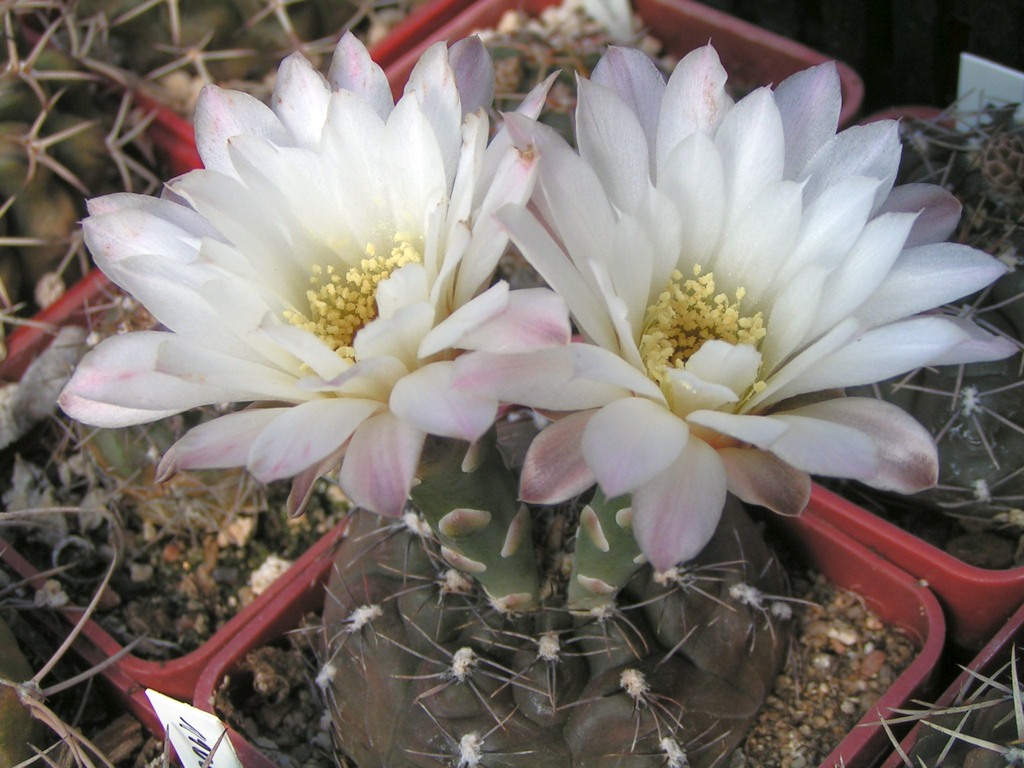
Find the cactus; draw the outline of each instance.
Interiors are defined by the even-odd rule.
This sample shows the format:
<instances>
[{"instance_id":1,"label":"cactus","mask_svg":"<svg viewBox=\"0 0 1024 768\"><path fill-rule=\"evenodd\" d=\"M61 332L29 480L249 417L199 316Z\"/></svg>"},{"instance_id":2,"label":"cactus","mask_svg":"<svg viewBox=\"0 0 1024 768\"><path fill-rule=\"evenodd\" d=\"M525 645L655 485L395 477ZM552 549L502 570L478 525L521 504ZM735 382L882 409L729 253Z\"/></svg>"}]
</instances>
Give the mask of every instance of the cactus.
<instances>
[{"instance_id":1,"label":"cactus","mask_svg":"<svg viewBox=\"0 0 1024 768\"><path fill-rule=\"evenodd\" d=\"M143 84L152 97L190 118L198 90L204 83L215 82L269 98L269 80L282 58L297 50L313 61L326 60L343 32L352 28L371 43L381 37L416 5L417 0L309 0L297 3L270 0L157 0L80 0L72 10L81 22L99 31L101 42L93 55L107 64L132 73L132 79Z\"/></svg>"},{"instance_id":2,"label":"cactus","mask_svg":"<svg viewBox=\"0 0 1024 768\"><path fill-rule=\"evenodd\" d=\"M0 84L0 271L7 306L45 307L61 296L64 287L89 267L77 222L85 215L84 197L121 190L151 192L159 183L151 150L140 135L149 118L134 106L130 93L92 66L72 18L59 15L43 27L27 2L8 4L0 18L6 38Z\"/></svg>"},{"instance_id":3,"label":"cactus","mask_svg":"<svg viewBox=\"0 0 1024 768\"><path fill-rule=\"evenodd\" d=\"M990 675L972 671L971 679L951 704L907 713L891 722L921 721L920 731L908 754L901 749L899 755L907 766L926 766L940 768L1001 768L1024 765L1024 702L1024 695L1018 662L1019 647L1012 645L1009 660Z\"/></svg>"},{"instance_id":4,"label":"cactus","mask_svg":"<svg viewBox=\"0 0 1024 768\"><path fill-rule=\"evenodd\" d=\"M360 768L422 766L692 766L718 765L739 742L771 687L784 657L788 606L774 596L782 591L782 573L740 505L729 507L714 539L697 559L667 573L653 573L643 562L629 526L628 501L595 496L586 503L531 511L520 505L496 449L482 446L463 461L465 444L429 442L413 497L417 510L396 523L357 511L348 537L337 553L324 611L325 655L318 678L331 704L337 743Z\"/></svg>"},{"instance_id":5,"label":"cactus","mask_svg":"<svg viewBox=\"0 0 1024 768\"><path fill-rule=\"evenodd\" d=\"M929 428L937 441L941 463L938 487L908 500L932 510L943 510L973 526L1021 528L1024 521L1021 509L1024 494L1024 357L1019 353L1003 361L918 370L902 378L874 386L874 393L903 407ZM981 325L1005 334L1024 348L1024 239L1024 187L1021 176L1024 160L1024 128L1014 120L1012 109L992 107L979 114L946 114L935 120L908 120L902 126L904 149L900 181L941 183L953 192L965 207L955 240L986 251L1006 262L1012 269L984 291L944 310L954 315L975 318Z\"/></svg>"}]
</instances>

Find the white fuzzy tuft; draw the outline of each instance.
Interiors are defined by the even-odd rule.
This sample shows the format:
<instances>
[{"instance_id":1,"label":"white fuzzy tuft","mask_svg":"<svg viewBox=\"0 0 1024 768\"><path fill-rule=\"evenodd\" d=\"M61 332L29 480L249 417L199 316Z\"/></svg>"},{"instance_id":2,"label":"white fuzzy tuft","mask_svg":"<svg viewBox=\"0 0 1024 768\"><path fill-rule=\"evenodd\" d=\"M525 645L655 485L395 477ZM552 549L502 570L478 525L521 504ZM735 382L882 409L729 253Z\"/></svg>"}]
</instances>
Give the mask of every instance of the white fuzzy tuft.
<instances>
[{"instance_id":1,"label":"white fuzzy tuft","mask_svg":"<svg viewBox=\"0 0 1024 768\"><path fill-rule=\"evenodd\" d=\"M679 746L675 740L669 737L665 737L660 740L659 745L668 759L667 768L688 768L689 764L685 751Z\"/></svg>"},{"instance_id":2,"label":"white fuzzy tuft","mask_svg":"<svg viewBox=\"0 0 1024 768\"><path fill-rule=\"evenodd\" d=\"M458 768L476 768L480 765L483 758L482 745L483 747L483 740L476 732L470 732L461 738L459 744L459 757Z\"/></svg>"},{"instance_id":3,"label":"white fuzzy tuft","mask_svg":"<svg viewBox=\"0 0 1024 768\"><path fill-rule=\"evenodd\" d=\"M451 676L459 682L464 682L471 672L477 663L477 657L472 648L464 646L458 649L453 656L450 672Z\"/></svg>"},{"instance_id":4,"label":"white fuzzy tuft","mask_svg":"<svg viewBox=\"0 0 1024 768\"><path fill-rule=\"evenodd\" d=\"M349 624L347 631L351 634L355 634L371 623L374 619L379 618L382 614L382 610L379 605L365 605L354 609L347 620Z\"/></svg>"}]
</instances>

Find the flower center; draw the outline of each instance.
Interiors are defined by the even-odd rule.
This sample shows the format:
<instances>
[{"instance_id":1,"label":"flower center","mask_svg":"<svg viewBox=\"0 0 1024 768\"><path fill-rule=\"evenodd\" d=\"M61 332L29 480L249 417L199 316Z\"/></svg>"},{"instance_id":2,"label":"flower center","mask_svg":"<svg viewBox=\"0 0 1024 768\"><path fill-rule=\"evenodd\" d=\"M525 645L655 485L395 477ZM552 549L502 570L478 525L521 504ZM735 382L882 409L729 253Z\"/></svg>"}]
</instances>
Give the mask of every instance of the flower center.
<instances>
[{"instance_id":1,"label":"flower center","mask_svg":"<svg viewBox=\"0 0 1024 768\"><path fill-rule=\"evenodd\" d=\"M386 255L378 255L375 245L368 244L359 266L350 268L343 276L331 265L314 264L311 269L310 288L306 293L309 306L308 314L295 310L286 310L283 315L289 322L314 333L334 351L343 357L354 360L353 340L358 330L378 316L376 293L378 285L396 270L410 263L422 263L422 255L413 245L396 237L397 245Z\"/></svg>"},{"instance_id":2,"label":"flower center","mask_svg":"<svg viewBox=\"0 0 1024 768\"><path fill-rule=\"evenodd\" d=\"M693 277L685 280L680 271L675 270L665 289L647 311L640 344L640 353L650 379L664 385L670 368L682 368L690 357L708 340L717 339L733 344L748 344L756 347L766 332L763 313L759 311L751 315L742 315L740 305L746 292L742 287L735 291L735 301L731 302L725 293L717 293L713 271L702 275L702 266L696 265L693 270Z\"/></svg>"}]
</instances>

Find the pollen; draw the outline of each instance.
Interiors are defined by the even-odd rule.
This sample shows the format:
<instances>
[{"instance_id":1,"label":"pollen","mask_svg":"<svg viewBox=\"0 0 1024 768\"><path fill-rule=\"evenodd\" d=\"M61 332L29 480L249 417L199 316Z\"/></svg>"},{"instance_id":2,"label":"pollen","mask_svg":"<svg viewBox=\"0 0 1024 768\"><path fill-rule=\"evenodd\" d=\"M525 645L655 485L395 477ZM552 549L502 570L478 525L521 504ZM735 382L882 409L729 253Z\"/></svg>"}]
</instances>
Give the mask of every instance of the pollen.
<instances>
[{"instance_id":1,"label":"pollen","mask_svg":"<svg viewBox=\"0 0 1024 768\"><path fill-rule=\"evenodd\" d=\"M340 356L355 360L353 344L356 333L379 315L376 294L378 285L396 270L410 263L422 263L422 255L414 246L397 235L395 245L387 255L381 255L373 244L368 244L359 265L351 267L343 274L332 265L314 264L311 269L310 288L305 292L309 311L289 310L284 312L285 319L292 324L314 333Z\"/></svg>"},{"instance_id":2,"label":"pollen","mask_svg":"<svg viewBox=\"0 0 1024 768\"><path fill-rule=\"evenodd\" d=\"M685 279L680 270L675 270L668 284L657 300L647 311L640 344L640 351L649 376L659 384L664 384L669 369L683 367L688 359L707 341L717 339L733 344L748 344L756 347L766 334L763 313L759 311L748 315L742 314L741 305L747 291L741 287L735 291L733 301L727 294L717 291L714 272L702 273L701 265L694 265L692 278Z\"/></svg>"}]
</instances>

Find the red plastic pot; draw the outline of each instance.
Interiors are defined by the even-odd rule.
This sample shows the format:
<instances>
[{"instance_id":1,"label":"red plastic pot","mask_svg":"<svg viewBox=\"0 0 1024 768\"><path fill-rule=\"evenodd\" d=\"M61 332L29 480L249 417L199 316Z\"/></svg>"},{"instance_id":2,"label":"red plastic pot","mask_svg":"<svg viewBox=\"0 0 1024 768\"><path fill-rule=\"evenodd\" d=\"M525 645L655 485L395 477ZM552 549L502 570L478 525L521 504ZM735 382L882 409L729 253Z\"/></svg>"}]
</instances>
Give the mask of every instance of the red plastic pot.
<instances>
[{"instance_id":1,"label":"red plastic pot","mask_svg":"<svg viewBox=\"0 0 1024 768\"><path fill-rule=\"evenodd\" d=\"M859 593L868 607L889 624L903 629L919 648L917 656L890 688L822 763L822 768L830 768L841 763L847 768L871 768L892 747L878 721L882 717L890 717L893 710L934 689L945 637L945 624L941 608L932 593L909 575L879 557L814 514L798 518L773 517L770 523L799 557L838 586ZM277 601L275 610L267 610L233 638L209 664L196 686L194 705L213 713L213 697L221 682L248 653L280 637L295 626L302 614L323 601L323 584L315 584L310 594L296 596L298 602ZM274 768L275 764L238 733L229 731L235 748L247 768Z\"/></svg>"},{"instance_id":2,"label":"red plastic pot","mask_svg":"<svg viewBox=\"0 0 1024 768\"><path fill-rule=\"evenodd\" d=\"M969 565L907 531L819 486L814 486L812 493L812 502L809 513L842 530L926 584L937 595L946 611L950 629L950 640L958 648L972 652L981 648L1024 601L1024 567L996 571Z\"/></svg>"},{"instance_id":3,"label":"red plastic pot","mask_svg":"<svg viewBox=\"0 0 1024 768\"><path fill-rule=\"evenodd\" d=\"M645 25L664 45L665 52L680 56L709 42L714 45L731 80L755 86L778 83L794 73L829 60L827 56L796 42L692 0L634 0L633 6ZM455 41L482 29L493 28L506 11L520 9L534 16L545 8L557 4L560 0L478 0L438 29L423 36L388 67L389 78L396 91L404 84L423 50L430 44L439 40ZM838 62L843 101L840 124L848 125L860 109L864 94L863 81L853 69L842 62Z\"/></svg>"},{"instance_id":4,"label":"red plastic pot","mask_svg":"<svg viewBox=\"0 0 1024 768\"><path fill-rule=\"evenodd\" d=\"M348 521L342 521L323 536L265 591L233 617L199 648L176 659L164 661L151 661L130 654L121 656L112 668L111 675L125 677L135 685L128 687L133 693L138 686L152 688L171 697L187 700L192 696L198 679L213 658L237 634L259 618L274 604L305 588L309 582L311 569L324 568L334 545L344 534ZM76 644L76 650L91 662L96 663L123 653L123 646L91 618L86 623ZM42 588L46 578L32 565L0 537L0 560L36 589ZM84 610L80 608L67 608L62 611L69 625L75 625ZM133 710L138 702L128 701Z\"/></svg>"},{"instance_id":5,"label":"red plastic pot","mask_svg":"<svg viewBox=\"0 0 1024 768\"><path fill-rule=\"evenodd\" d=\"M333 563L333 544L339 540L335 538L329 547L321 548L315 557L307 559L300 572L298 561L290 572L295 571L294 577L256 614L248 618L245 624L206 665L189 695L193 696L193 705L205 711L215 713L213 706L214 694L221 680L248 652L284 635L287 631L296 627L306 613L322 610L327 582ZM227 733L244 768L276 768L276 764L235 730L229 727Z\"/></svg>"},{"instance_id":6,"label":"red plastic pot","mask_svg":"<svg viewBox=\"0 0 1024 768\"><path fill-rule=\"evenodd\" d=\"M935 702L937 708L949 707L961 702L973 691L979 687L979 681L977 676L990 677L1011 661L1011 651L1016 646L1020 655L1020 646L1024 644L1024 605L1011 616L997 633L984 646ZM923 726L918 723L901 742L901 749L908 754ZM902 768L906 764L898 753L893 752L881 768Z\"/></svg>"}]
</instances>

